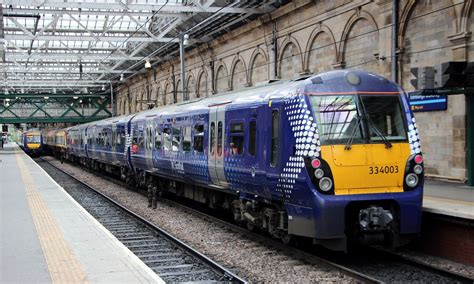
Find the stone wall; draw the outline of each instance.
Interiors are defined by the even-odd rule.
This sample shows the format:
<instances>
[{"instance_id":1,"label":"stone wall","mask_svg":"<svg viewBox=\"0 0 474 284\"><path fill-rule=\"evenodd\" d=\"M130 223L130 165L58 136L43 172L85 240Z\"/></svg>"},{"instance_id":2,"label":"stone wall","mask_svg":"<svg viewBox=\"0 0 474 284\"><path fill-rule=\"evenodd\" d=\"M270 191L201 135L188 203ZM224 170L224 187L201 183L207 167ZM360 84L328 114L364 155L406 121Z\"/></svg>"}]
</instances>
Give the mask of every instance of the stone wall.
<instances>
[{"instance_id":1,"label":"stone wall","mask_svg":"<svg viewBox=\"0 0 474 284\"><path fill-rule=\"evenodd\" d=\"M292 79L300 75L344 68L369 70L390 78L391 52L391 26L392 0L334 0L330 1L294 1L275 11L196 48L186 50L186 71L188 99L210 96L227 91L240 89L275 78ZM474 60L474 46L471 35L474 30L472 1L442 0L400 0L398 54L399 82L405 90L411 91L410 78L410 67L428 66L452 60ZM416 113L426 159L427 173L435 175L460 179L466 179L465 126L465 96L449 96L447 111ZM181 95L179 57L163 64L143 75L138 75L119 88L117 102L118 114L125 114L146 109L151 102L155 107L182 101ZM278 51L275 58L274 47Z\"/></svg>"}]
</instances>

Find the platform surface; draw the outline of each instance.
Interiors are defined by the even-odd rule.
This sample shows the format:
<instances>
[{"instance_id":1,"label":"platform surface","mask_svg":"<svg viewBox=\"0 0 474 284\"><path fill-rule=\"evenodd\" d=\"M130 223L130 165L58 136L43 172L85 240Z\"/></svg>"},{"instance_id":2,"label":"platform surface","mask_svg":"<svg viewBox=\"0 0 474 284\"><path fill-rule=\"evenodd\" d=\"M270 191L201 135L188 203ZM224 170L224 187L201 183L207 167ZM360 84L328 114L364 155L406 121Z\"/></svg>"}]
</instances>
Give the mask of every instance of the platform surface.
<instances>
[{"instance_id":1,"label":"platform surface","mask_svg":"<svg viewBox=\"0 0 474 284\"><path fill-rule=\"evenodd\" d=\"M53 282L68 283L164 283L156 274L122 244L75 201L30 158L13 143L8 143L0 153L0 283L49 283Z\"/></svg>"},{"instance_id":2,"label":"platform surface","mask_svg":"<svg viewBox=\"0 0 474 284\"><path fill-rule=\"evenodd\" d=\"M436 180L428 178L425 180L423 202L423 211L438 214L451 216L460 218L474 220L474 187L470 187L462 183Z\"/></svg>"}]
</instances>

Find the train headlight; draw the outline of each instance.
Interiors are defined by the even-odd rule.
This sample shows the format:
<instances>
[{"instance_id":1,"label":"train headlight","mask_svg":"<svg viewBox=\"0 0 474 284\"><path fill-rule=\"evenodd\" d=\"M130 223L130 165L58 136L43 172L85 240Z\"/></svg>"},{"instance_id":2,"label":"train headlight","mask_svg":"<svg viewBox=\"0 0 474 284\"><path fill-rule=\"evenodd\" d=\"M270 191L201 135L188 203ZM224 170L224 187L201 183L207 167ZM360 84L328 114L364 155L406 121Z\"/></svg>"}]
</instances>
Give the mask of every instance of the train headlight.
<instances>
[{"instance_id":1,"label":"train headlight","mask_svg":"<svg viewBox=\"0 0 474 284\"><path fill-rule=\"evenodd\" d=\"M321 169L316 169L314 173L314 175L317 179L321 179L324 175L324 171Z\"/></svg>"},{"instance_id":2,"label":"train headlight","mask_svg":"<svg viewBox=\"0 0 474 284\"><path fill-rule=\"evenodd\" d=\"M418 184L419 180L417 175L412 173L411 173L407 175L405 179L406 184L410 187L414 187Z\"/></svg>"},{"instance_id":3,"label":"train headlight","mask_svg":"<svg viewBox=\"0 0 474 284\"><path fill-rule=\"evenodd\" d=\"M319 186L321 190L325 192L329 191L332 187L333 183L331 179L327 177L323 177L319 182Z\"/></svg>"},{"instance_id":4,"label":"train headlight","mask_svg":"<svg viewBox=\"0 0 474 284\"><path fill-rule=\"evenodd\" d=\"M423 166L419 165L415 165L413 169L414 173L419 175L420 174L421 174L423 170Z\"/></svg>"}]
</instances>

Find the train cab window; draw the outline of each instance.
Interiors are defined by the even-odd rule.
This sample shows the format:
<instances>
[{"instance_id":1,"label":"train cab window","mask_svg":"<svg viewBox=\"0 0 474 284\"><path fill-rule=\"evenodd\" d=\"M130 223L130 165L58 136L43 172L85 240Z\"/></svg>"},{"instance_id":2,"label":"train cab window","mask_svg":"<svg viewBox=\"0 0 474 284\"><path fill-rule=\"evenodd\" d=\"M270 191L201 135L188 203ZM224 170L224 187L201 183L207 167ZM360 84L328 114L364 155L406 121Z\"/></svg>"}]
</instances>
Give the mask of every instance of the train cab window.
<instances>
[{"instance_id":1,"label":"train cab window","mask_svg":"<svg viewBox=\"0 0 474 284\"><path fill-rule=\"evenodd\" d=\"M174 127L172 129L172 151L178 151L180 147L181 136L181 132L180 128Z\"/></svg>"},{"instance_id":2,"label":"train cab window","mask_svg":"<svg viewBox=\"0 0 474 284\"><path fill-rule=\"evenodd\" d=\"M163 149L169 151L167 150L171 150L172 145L172 141L171 132L170 128L164 128L163 131Z\"/></svg>"},{"instance_id":3,"label":"train cab window","mask_svg":"<svg viewBox=\"0 0 474 284\"><path fill-rule=\"evenodd\" d=\"M391 141L401 141L407 139L407 132L405 129L404 118L399 97L397 96L376 96L372 95L370 96L361 96L361 100L368 118L367 122L370 135L370 140L374 142L381 142L384 138Z\"/></svg>"},{"instance_id":4,"label":"train cab window","mask_svg":"<svg viewBox=\"0 0 474 284\"><path fill-rule=\"evenodd\" d=\"M183 143L182 148L183 146L183 151L190 151L191 149L191 127L187 126L189 127L183 127Z\"/></svg>"},{"instance_id":5,"label":"train cab window","mask_svg":"<svg viewBox=\"0 0 474 284\"><path fill-rule=\"evenodd\" d=\"M213 156L214 156L215 152L215 124L216 123L212 122L210 128L210 155Z\"/></svg>"},{"instance_id":6,"label":"train cab window","mask_svg":"<svg viewBox=\"0 0 474 284\"><path fill-rule=\"evenodd\" d=\"M223 125L221 121L218 122L217 139L217 154L219 157L222 156L223 132Z\"/></svg>"},{"instance_id":7,"label":"train cab window","mask_svg":"<svg viewBox=\"0 0 474 284\"><path fill-rule=\"evenodd\" d=\"M195 151L199 152L203 152L204 132L204 125L199 124L194 126L194 142L193 147Z\"/></svg>"},{"instance_id":8,"label":"train cab window","mask_svg":"<svg viewBox=\"0 0 474 284\"><path fill-rule=\"evenodd\" d=\"M243 154L244 134L244 130L243 123L231 123L230 126L230 136L229 147L229 151L231 155L239 155Z\"/></svg>"},{"instance_id":9,"label":"train cab window","mask_svg":"<svg viewBox=\"0 0 474 284\"><path fill-rule=\"evenodd\" d=\"M161 150L162 148L162 134L160 129L158 128L156 128L155 133L155 146L154 144L155 149Z\"/></svg>"},{"instance_id":10,"label":"train cab window","mask_svg":"<svg viewBox=\"0 0 474 284\"><path fill-rule=\"evenodd\" d=\"M273 110L272 113L272 121L271 146L270 154L271 154L270 160L270 164L273 168L277 166L278 157L279 131L279 119L280 115L278 110Z\"/></svg>"},{"instance_id":11,"label":"train cab window","mask_svg":"<svg viewBox=\"0 0 474 284\"><path fill-rule=\"evenodd\" d=\"M248 146L248 151L249 155L254 156L255 156L256 152L256 120L252 120L249 124Z\"/></svg>"}]
</instances>

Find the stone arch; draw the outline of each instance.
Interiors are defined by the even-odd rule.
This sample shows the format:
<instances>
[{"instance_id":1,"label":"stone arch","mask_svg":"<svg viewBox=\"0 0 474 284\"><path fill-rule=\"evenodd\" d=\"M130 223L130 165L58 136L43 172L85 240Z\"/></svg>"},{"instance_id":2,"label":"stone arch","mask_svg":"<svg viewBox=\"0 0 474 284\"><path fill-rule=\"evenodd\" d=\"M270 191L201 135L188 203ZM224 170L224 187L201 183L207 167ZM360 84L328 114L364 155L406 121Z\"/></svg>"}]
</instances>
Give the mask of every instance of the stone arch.
<instances>
[{"instance_id":1,"label":"stone arch","mask_svg":"<svg viewBox=\"0 0 474 284\"><path fill-rule=\"evenodd\" d=\"M317 73L328 70L332 69L332 65L337 59L337 48L335 38L332 32L328 26L319 24L312 32L307 43L304 62L304 70L311 73Z\"/></svg>"},{"instance_id":2,"label":"stone arch","mask_svg":"<svg viewBox=\"0 0 474 284\"><path fill-rule=\"evenodd\" d=\"M208 75L206 70L203 66L199 72L197 78L196 98L201 98L206 97L209 95L208 80Z\"/></svg>"},{"instance_id":3,"label":"stone arch","mask_svg":"<svg viewBox=\"0 0 474 284\"><path fill-rule=\"evenodd\" d=\"M229 81L228 70L225 64L221 61L217 65L215 78L216 92L219 93L224 92L229 90Z\"/></svg>"},{"instance_id":4,"label":"stone arch","mask_svg":"<svg viewBox=\"0 0 474 284\"><path fill-rule=\"evenodd\" d=\"M157 106L158 90L159 87L157 83L155 81L151 86L150 102L153 103L154 106Z\"/></svg>"},{"instance_id":5,"label":"stone arch","mask_svg":"<svg viewBox=\"0 0 474 284\"><path fill-rule=\"evenodd\" d=\"M473 20L473 17L472 12L474 12L474 9L472 9L472 5L473 1L472 0L468 0L466 1L465 1L461 11L461 14L459 22L459 28L458 32L461 33L465 33L469 32L474 33L474 30L471 29L470 24Z\"/></svg>"},{"instance_id":6,"label":"stone arch","mask_svg":"<svg viewBox=\"0 0 474 284\"><path fill-rule=\"evenodd\" d=\"M250 85L254 85L255 83L269 80L269 74L268 57L265 51L261 47L257 47L254 51L250 58L250 65L249 72L248 76Z\"/></svg>"},{"instance_id":7,"label":"stone arch","mask_svg":"<svg viewBox=\"0 0 474 284\"><path fill-rule=\"evenodd\" d=\"M236 55L233 60L231 67L231 72L230 89L233 90L242 88L248 86L247 70L246 65L244 60L241 55Z\"/></svg>"},{"instance_id":8,"label":"stone arch","mask_svg":"<svg viewBox=\"0 0 474 284\"><path fill-rule=\"evenodd\" d=\"M176 89L176 94L175 103L178 103L183 101L182 96L183 96L183 92L181 84L181 79L177 79L176 82L175 91Z\"/></svg>"},{"instance_id":9,"label":"stone arch","mask_svg":"<svg viewBox=\"0 0 474 284\"><path fill-rule=\"evenodd\" d=\"M474 61L474 45L472 41L474 32L474 7L472 4L473 1L469 1L469 5L466 4L466 10L469 9L468 15L465 22L466 30L465 34L470 35L470 36L469 40L468 38L469 44L467 48L468 49L467 54L467 60L470 61Z\"/></svg>"},{"instance_id":10,"label":"stone arch","mask_svg":"<svg viewBox=\"0 0 474 284\"><path fill-rule=\"evenodd\" d=\"M409 68L424 66L432 66L439 63L440 58L448 58L452 56L452 44L449 39L449 37L455 29L456 21L452 19L456 14L453 6L452 1L430 1L423 0L419 1L410 1L403 7L402 14L402 18L404 25L400 29L402 32L399 37L399 46L402 51L399 58L400 65L400 81L405 90L413 90L414 88L410 83L411 74ZM433 44L437 47L433 49Z\"/></svg>"},{"instance_id":11,"label":"stone arch","mask_svg":"<svg viewBox=\"0 0 474 284\"><path fill-rule=\"evenodd\" d=\"M173 103L174 96L173 91L173 86L168 80L165 84L164 92L163 97L163 105L168 105Z\"/></svg>"},{"instance_id":12,"label":"stone arch","mask_svg":"<svg viewBox=\"0 0 474 284\"><path fill-rule=\"evenodd\" d=\"M378 73L378 63L376 56L378 53L379 30L376 22L370 13L358 9L349 19L345 26L340 43L339 54L339 61L344 68L353 68L357 69L361 68Z\"/></svg>"},{"instance_id":13,"label":"stone arch","mask_svg":"<svg viewBox=\"0 0 474 284\"><path fill-rule=\"evenodd\" d=\"M301 49L299 44L297 40L290 36L287 36L281 45L280 52L278 60L278 77L285 79L293 79L297 75L303 70L303 65L302 67L303 59Z\"/></svg>"},{"instance_id":14,"label":"stone arch","mask_svg":"<svg viewBox=\"0 0 474 284\"><path fill-rule=\"evenodd\" d=\"M189 74L186 81L187 96L187 100L192 100L196 98L196 81L193 74Z\"/></svg>"},{"instance_id":15,"label":"stone arch","mask_svg":"<svg viewBox=\"0 0 474 284\"><path fill-rule=\"evenodd\" d=\"M161 96L162 89L159 83L156 83L156 95L154 103L156 107L157 106L158 107L162 105L162 101Z\"/></svg>"}]
</instances>

